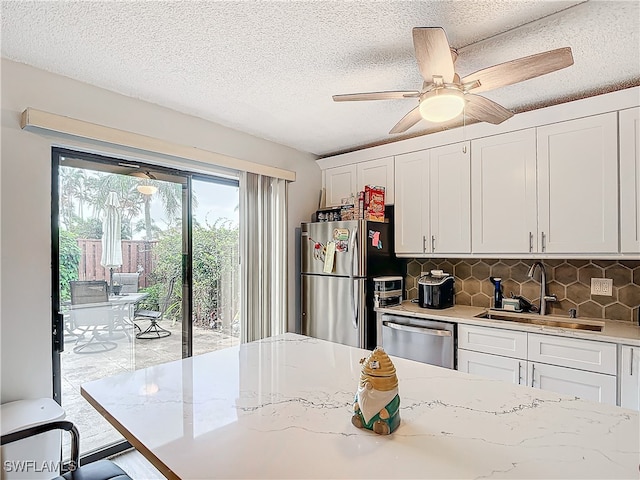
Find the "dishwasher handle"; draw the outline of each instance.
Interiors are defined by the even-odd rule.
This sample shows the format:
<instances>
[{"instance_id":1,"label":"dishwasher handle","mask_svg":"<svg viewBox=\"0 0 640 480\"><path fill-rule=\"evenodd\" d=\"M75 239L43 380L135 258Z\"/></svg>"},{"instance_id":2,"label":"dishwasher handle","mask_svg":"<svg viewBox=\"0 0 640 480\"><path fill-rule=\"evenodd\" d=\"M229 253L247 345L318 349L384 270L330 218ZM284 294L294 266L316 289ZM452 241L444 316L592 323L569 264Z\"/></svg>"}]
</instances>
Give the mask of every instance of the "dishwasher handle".
<instances>
[{"instance_id":1,"label":"dishwasher handle","mask_svg":"<svg viewBox=\"0 0 640 480\"><path fill-rule=\"evenodd\" d=\"M423 327L410 326L396 323L388 321L382 321L383 325L396 330L409 332L422 334L435 336L450 337L452 336L452 332L448 330L434 329Z\"/></svg>"}]
</instances>

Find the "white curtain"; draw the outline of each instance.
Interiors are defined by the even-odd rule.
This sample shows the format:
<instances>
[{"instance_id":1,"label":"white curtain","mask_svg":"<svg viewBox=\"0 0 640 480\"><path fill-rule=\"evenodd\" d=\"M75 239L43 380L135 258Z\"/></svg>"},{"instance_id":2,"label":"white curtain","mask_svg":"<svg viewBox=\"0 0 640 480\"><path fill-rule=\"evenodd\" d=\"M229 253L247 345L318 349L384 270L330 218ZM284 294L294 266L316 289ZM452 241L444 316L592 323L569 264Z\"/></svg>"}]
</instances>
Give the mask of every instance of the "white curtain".
<instances>
[{"instance_id":1,"label":"white curtain","mask_svg":"<svg viewBox=\"0 0 640 480\"><path fill-rule=\"evenodd\" d=\"M240 193L241 279L242 283L241 342L247 342L286 332L287 296L287 280L286 213L287 209L286 180L246 172L241 175Z\"/></svg>"}]
</instances>

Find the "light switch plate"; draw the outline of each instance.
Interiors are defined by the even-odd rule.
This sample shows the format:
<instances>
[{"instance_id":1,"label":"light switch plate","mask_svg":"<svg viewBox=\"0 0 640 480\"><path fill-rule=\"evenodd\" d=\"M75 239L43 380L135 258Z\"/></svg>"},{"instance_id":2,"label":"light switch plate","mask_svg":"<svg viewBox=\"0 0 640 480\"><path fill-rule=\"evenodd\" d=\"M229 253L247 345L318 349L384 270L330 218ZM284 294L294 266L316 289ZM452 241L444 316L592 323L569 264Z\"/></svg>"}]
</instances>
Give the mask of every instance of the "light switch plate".
<instances>
[{"instance_id":1,"label":"light switch plate","mask_svg":"<svg viewBox=\"0 0 640 480\"><path fill-rule=\"evenodd\" d=\"M591 278L591 294L594 295L608 296L612 296L612 292L613 280L605 278Z\"/></svg>"}]
</instances>

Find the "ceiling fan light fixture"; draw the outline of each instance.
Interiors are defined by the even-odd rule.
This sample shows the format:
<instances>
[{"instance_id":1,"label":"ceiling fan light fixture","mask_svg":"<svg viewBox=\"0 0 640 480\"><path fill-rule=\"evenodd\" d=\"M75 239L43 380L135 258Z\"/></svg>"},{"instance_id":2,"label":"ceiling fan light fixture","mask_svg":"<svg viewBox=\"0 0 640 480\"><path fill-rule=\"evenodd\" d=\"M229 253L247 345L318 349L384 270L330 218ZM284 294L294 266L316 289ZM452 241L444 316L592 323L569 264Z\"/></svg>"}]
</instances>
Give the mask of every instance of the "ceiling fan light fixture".
<instances>
[{"instance_id":1,"label":"ceiling fan light fixture","mask_svg":"<svg viewBox=\"0 0 640 480\"><path fill-rule=\"evenodd\" d=\"M464 108L465 104L464 94L460 91L456 89L446 88L439 88L426 94L420 103L419 110L422 118L430 122L438 123L453 119L461 114Z\"/></svg>"},{"instance_id":2,"label":"ceiling fan light fixture","mask_svg":"<svg viewBox=\"0 0 640 480\"><path fill-rule=\"evenodd\" d=\"M139 192L145 195L152 195L157 192L158 188L156 186L150 185L139 185L136 187Z\"/></svg>"}]
</instances>

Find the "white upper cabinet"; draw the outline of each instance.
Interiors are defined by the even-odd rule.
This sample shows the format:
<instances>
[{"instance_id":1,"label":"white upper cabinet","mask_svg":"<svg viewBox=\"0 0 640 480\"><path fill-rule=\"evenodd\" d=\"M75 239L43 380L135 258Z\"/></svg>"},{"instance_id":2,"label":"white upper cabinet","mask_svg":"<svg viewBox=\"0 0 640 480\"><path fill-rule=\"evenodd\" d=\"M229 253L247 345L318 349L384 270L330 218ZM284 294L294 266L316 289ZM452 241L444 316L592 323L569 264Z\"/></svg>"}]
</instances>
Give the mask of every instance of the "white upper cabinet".
<instances>
[{"instance_id":1,"label":"white upper cabinet","mask_svg":"<svg viewBox=\"0 0 640 480\"><path fill-rule=\"evenodd\" d=\"M484 138L472 141L471 145L472 211L473 226L472 231L472 252L477 253L533 253L538 251L536 181L536 132L534 128Z\"/></svg>"},{"instance_id":2,"label":"white upper cabinet","mask_svg":"<svg viewBox=\"0 0 640 480\"><path fill-rule=\"evenodd\" d=\"M425 150L396 156L395 161L395 224L394 228L395 242L395 251L399 254L423 254L425 250L425 239L430 236L429 221L429 151Z\"/></svg>"},{"instance_id":3,"label":"white upper cabinet","mask_svg":"<svg viewBox=\"0 0 640 480\"><path fill-rule=\"evenodd\" d=\"M468 253L470 249L470 165L469 142L456 144L395 156L395 249L397 254L419 254Z\"/></svg>"},{"instance_id":4,"label":"white upper cabinet","mask_svg":"<svg viewBox=\"0 0 640 480\"><path fill-rule=\"evenodd\" d=\"M326 199L326 204L328 207L333 206L340 206L343 198L348 198L353 194L357 195L356 178L356 164L342 166L328 169L324 173L325 177Z\"/></svg>"},{"instance_id":5,"label":"white upper cabinet","mask_svg":"<svg viewBox=\"0 0 640 480\"><path fill-rule=\"evenodd\" d=\"M352 194L357 201L358 192L364 190L364 185L373 185L385 187L385 205L392 205L394 202L394 160L392 156L380 159L326 169L324 172L324 183L326 190L326 202L327 206L341 206L343 198L350 198Z\"/></svg>"},{"instance_id":6,"label":"white upper cabinet","mask_svg":"<svg viewBox=\"0 0 640 480\"><path fill-rule=\"evenodd\" d=\"M540 253L618 253L618 242L617 113L613 112L537 128L538 196L538 225Z\"/></svg>"},{"instance_id":7,"label":"white upper cabinet","mask_svg":"<svg viewBox=\"0 0 640 480\"><path fill-rule=\"evenodd\" d=\"M430 150L430 225L431 235L428 239L427 253L467 253L471 252L470 211L470 150L469 141L436 148Z\"/></svg>"},{"instance_id":8,"label":"white upper cabinet","mask_svg":"<svg viewBox=\"0 0 640 480\"><path fill-rule=\"evenodd\" d=\"M394 205L394 157L388 157L356 164L356 191L363 191L365 185L385 186L385 205Z\"/></svg>"},{"instance_id":9,"label":"white upper cabinet","mask_svg":"<svg viewBox=\"0 0 640 480\"><path fill-rule=\"evenodd\" d=\"M620 219L621 253L640 253L640 108L619 111L620 157Z\"/></svg>"}]
</instances>

